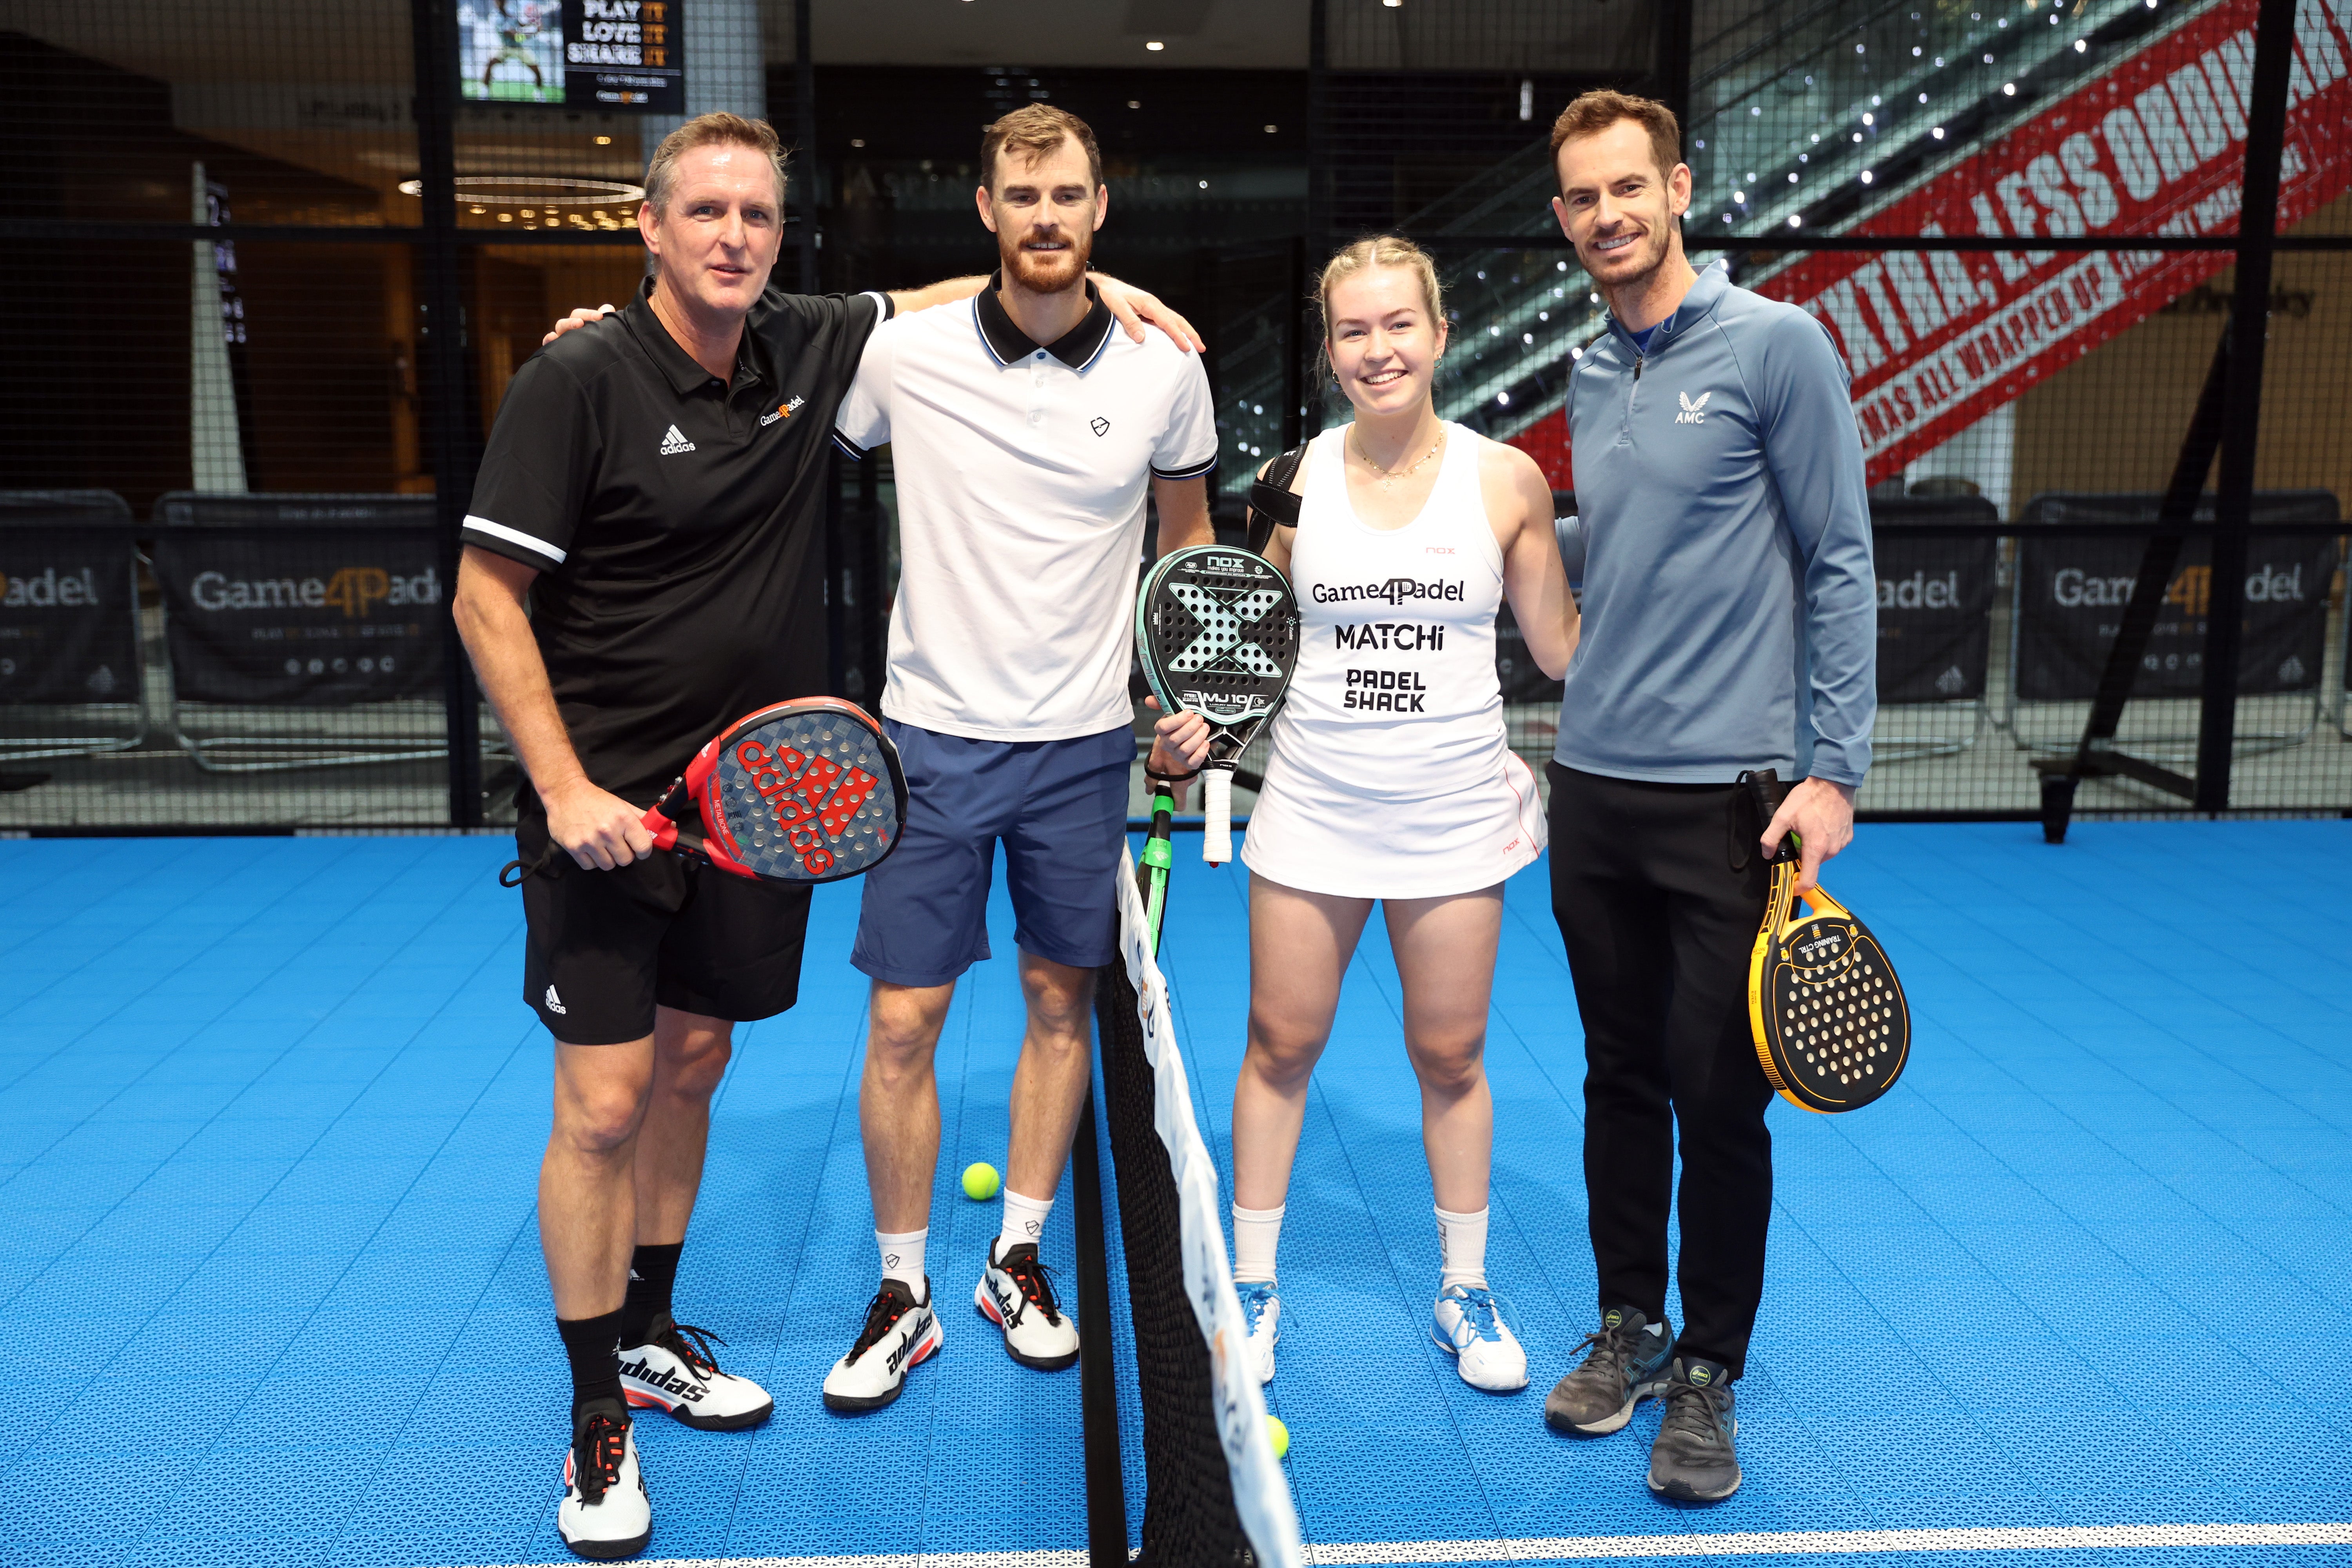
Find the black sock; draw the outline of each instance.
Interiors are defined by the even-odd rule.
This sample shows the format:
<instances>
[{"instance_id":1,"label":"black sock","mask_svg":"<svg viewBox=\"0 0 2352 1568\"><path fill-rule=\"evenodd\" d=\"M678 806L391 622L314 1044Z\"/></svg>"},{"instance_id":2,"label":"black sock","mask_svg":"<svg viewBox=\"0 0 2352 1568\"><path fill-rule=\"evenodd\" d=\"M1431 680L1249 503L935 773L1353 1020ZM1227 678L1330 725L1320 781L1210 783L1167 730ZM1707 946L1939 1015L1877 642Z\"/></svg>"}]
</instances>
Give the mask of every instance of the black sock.
<instances>
[{"instance_id":1,"label":"black sock","mask_svg":"<svg viewBox=\"0 0 2352 1568\"><path fill-rule=\"evenodd\" d=\"M634 1250L625 1303L621 1310L620 1344L628 1348L646 1342L654 1318L672 1311L672 1293L683 1245L679 1244L637 1245Z\"/></svg>"},{"instance_id":2,"label":"black sock","mask_svg":"<svg viewBox=\"0 0 2352 1568\"><path fill-rule=\"evenodd\" d=\"M591 1318L555 1321L570 1363L573 1394L572 1407L575 1414L584 1403L604 1398L626 1404L620 1382L616 1352L620 1341L621 1310L616 1310Z\"/></svg>"}]
</instances>

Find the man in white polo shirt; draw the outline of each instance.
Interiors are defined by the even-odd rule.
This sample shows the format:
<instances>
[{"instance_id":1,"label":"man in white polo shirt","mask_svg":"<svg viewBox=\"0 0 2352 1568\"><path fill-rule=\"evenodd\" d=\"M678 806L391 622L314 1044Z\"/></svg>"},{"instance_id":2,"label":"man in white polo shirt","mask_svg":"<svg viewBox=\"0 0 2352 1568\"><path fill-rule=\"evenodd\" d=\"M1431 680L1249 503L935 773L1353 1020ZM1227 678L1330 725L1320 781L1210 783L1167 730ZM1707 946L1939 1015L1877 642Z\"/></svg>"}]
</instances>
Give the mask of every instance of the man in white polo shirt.
<instances>
[{"instance_id":1,"label":"man in white polo shirt","mask_svg":"<svg viewBox=\"0 0 2352 1568\"><path fill-rule=\"evenodd\" d=\"M1108 204L1094 136L1081 120L1035 103L1001 118L983 135L979 216L998 238L1002 270L972 301L887 322L871 336L836 422L836 439L854 455L892 443L903 559L882 709L911 786L908 820L898 851L866 878L853 963L874 980L860 1111L883 1278L858 1338L824 1381L824 1402L838 1412L870 1412L897 1399L908 1371L942 1342L923 1258L940 1126L932 1057L959 974L990 953L984 918L997 844L1005 853L1028 1020L1013 1086L1003 1215L974 1296L1016 1362L1045 1371L1075 1363L1078 1342L1037 1254L1090 1076L1092 972L1115 953L1114 871L1125 829L1133 743L1127 674L1148 486L1159 504L1161 549L1212 542L1205 483L1217 452L1210 392L1200 360L1157 333L1131 342L1086 281L1087 256Z\"/></svg>"}]
</instances>

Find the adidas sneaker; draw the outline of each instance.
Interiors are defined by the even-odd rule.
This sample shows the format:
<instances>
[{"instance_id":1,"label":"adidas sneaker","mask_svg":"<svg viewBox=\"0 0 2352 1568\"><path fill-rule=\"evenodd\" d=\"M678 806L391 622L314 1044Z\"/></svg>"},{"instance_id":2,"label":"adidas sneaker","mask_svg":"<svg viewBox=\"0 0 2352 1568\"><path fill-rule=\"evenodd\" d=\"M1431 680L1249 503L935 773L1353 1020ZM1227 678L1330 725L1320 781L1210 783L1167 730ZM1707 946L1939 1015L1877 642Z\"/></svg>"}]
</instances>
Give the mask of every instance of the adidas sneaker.
<instances>
[{"instance_id":1,"label":"adidas sneaker","mask_svg":"<svg viewBox=\"0 0 2352 1568\"><path fill-rule=\"evenodd\" d=\"M1281 1301L1273 1281L1236 1281L1236 1288L1246 1332L1246 1346L1260 1384L1270 1384L1275 1374L1275 1351L1280 1337Z\"/></svg>"},{"instance_id":2,"label":"adidas sneaker","mask_svg":"<svg viewBox=\"0 0 2352 1568\"><path fill-rule=\"evenodd\" d=\"M607 1398L589 1402L575 1414L573 1437L564 1463L564 1496L559 1507L558 1530L566 1546L577 1556L599 1561L631 1557L646 1549L651 1536L651 1509L634 1444L632 1426L625 1405Z\"/></svg>"},{"instance_id":3,"label":"adidas sneaker","mask_svg":"<svg viewBox=\"0 0 2352 1568\"><path fill-rule=\"evenodd\" d=\"M1496 1300L1486 1287L1456 1284L1443 1290L1434 1304L1432 1337L1444 1349L1455 1355L1458 1373L1470 1385L1490 1393L1510 1393L1525 1387L1528 1380L1525 1351L1502 1320Z\"/></svg>"},{"instance_id":4,"label":"adidas sneaker","mask_svg":"<svg viewBox=\"0 0 2352 1568\"><path fill-rule=\"evenodd\" d=\"M1078 1357L1078 1338L1074 1323L1059 1311L1050 1281L1050 1270L1039 1260L1035 1243L1021 1242L1006 1249L1001 1259L996 1255L997 1240L991 1240L989 1262L975 1289L975 1308L1001 1328L1007 1352L1015 1362L1039 1371L1057 1371L1072 1365Z\"/></svg>"},{"instance_id":5,"label":"adidas sneaker","mask_svg":"<svg viewBox=\"0 0 2352 1568\"><path fill-rule=\"evenodd\" d=\"M824 1379L823 1399L826 1407L844 1414L866 1413L885 1407L900 1396L908 1369L940 1351L944 1336L931 1306L929 1281L924 1280L925 1301L918 1303L902 1282L885 1278L868 1309L865 1323L849 1352L837 1362Z\"/></svg>"},{"instance_id":6,"label":"adidas sneaker","mask_svg":"<svg viewBox=\"0 0 2352 1568\"><path fill-rule=\"evenodd\" d=\"M678 1324L665 1311L654 1318L645 1343L619 1350L621 1381L630 1405L664 1411L683 1424L700 1430L738 1430L761 1425L773 1413L773 1400L751 1380L719 1370L710 1347L726 1342L700 1328Z\"/></svg>"}]
</instances>

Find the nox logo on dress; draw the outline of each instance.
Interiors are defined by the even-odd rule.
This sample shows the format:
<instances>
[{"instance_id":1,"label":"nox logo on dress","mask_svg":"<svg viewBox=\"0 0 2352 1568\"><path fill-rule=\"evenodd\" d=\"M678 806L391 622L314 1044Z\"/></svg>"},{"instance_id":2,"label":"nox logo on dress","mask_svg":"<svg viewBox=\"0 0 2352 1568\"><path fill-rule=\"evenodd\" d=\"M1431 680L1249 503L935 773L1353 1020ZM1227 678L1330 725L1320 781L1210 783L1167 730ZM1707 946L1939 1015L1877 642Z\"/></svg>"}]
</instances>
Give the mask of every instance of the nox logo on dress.
<instances>
[{"instance_id":1,"label":"nox logo on dress","mask_svg":"<svg viewBox=\"0 0 2352 1568\"><path fill-rule=\"evenodd\" d=\"M1283 600L1278 589L1219 590L1197 584L1172 584L1171 592L1202 628L1192 643L1169 663L1172 671L1189 673L1234 666L1262 679L1279 679L1281 668L1256 641L1246 640L1246 631Z\"/></svg>"},{"instance_id":2,"label":"nox logo on dress","mask_svg":"<svg viewBox=\"0 0 2352 1568\"><path fill-rule=\"evenodd\" d=\"M696 451L696 446L682 434L675 424L669 426L659 448L659 454L663 456L677 455Z\"/></svg>"},{"instance_id":3,"label":"nox logo on dress","mask_svg":"<svg viewBox=\"0 0 2352 1568\"><path fill-rule=\"evenodd\" d=\"M1677 393L1681 412L1677 415L1675 422L1678 424L1698 424L1704 422L1706 405L1713 395L1709 392L1701 394L1694 402L1687 394Z\"/></svg>"}]
</instances>

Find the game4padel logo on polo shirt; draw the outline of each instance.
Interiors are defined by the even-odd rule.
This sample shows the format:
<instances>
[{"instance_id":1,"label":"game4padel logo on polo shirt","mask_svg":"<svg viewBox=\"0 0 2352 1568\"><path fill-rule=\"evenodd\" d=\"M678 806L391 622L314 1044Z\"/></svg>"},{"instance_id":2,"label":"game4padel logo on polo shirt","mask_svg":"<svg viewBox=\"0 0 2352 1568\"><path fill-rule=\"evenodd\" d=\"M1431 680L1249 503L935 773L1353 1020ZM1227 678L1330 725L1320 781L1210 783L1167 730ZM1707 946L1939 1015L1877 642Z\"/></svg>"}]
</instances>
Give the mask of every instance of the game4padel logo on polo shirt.
<instances>
[{"instance_id":1,"label":"game4padel logo on polo shirt","mask_svg":"<svg viewBox=\"0 0 2352 1568\"><path fill-rule=\"evenodd\" d=\"M787 402L762 416L760 421L761 426L764 427L788 416L803 405L804 400L802 396L794 395Z\"/></svg>"},{"instance_id":2,"label":"game4padel logo on polo shirt","mask_svg":"<svg viewBox=\"0 0 2352 1568\"><path fill-rule=\"evenodd\" d=\"M685 437L674 423L669 426L659 449L661 457L692 452L697 449L694 443Z\"/></svg>"}]
</instances>

